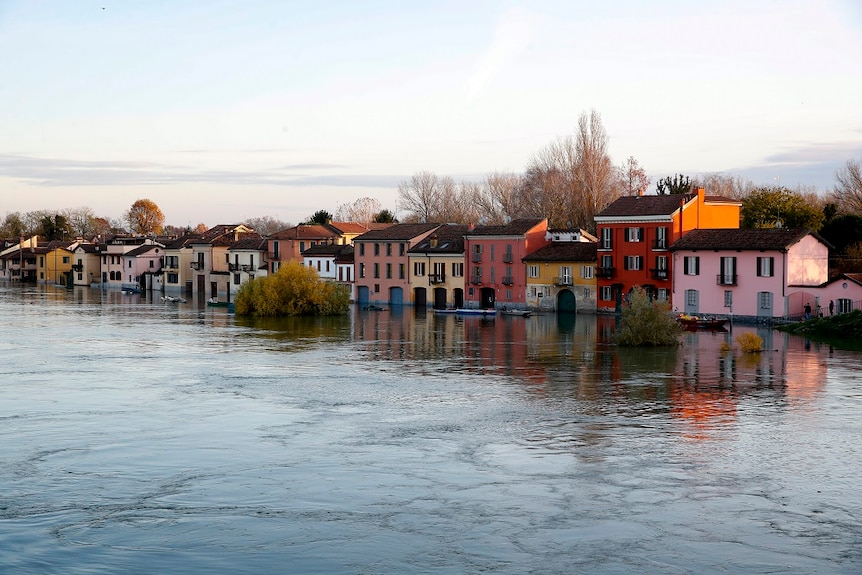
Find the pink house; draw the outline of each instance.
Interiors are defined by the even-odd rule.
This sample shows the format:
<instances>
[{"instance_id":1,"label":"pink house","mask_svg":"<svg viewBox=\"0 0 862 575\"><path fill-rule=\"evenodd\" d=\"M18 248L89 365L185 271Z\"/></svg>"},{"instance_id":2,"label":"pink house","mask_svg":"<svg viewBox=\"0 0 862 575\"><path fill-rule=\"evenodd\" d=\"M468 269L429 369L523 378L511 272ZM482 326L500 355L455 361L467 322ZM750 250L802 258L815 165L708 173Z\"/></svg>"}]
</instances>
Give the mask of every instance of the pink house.
<instances>
[{"instance_id":1,"label":"pink house","mask_svg":"<svg viewBox=\"0 0 862 575\"><path fill-rule=\"evenodd\" d=\"M814 310L816 303L815 294L828 280L828 244L817 235L807 230L775 229L703 229L693 230L671 246L675 273L672 287L674 307L678 311L690 314L729 315L736 317L765 318L803 316L806 303Z\"/></svg>"},{"instance_id":2,"label":"pink house","mask_svg":"<svg viewBox=\"0 0 862 575\"><path fill-rule=\"evenodd\" d=\"M550 243L547 236L548 226L548 219L518 219L504 225L494 226L477 226L465 234L465 279L467 283L465 297L465 306L475 308L491 308L503 306L524 308L526 304L526 267L522 262L523 258Z\"/></svg>"}]
</instances>

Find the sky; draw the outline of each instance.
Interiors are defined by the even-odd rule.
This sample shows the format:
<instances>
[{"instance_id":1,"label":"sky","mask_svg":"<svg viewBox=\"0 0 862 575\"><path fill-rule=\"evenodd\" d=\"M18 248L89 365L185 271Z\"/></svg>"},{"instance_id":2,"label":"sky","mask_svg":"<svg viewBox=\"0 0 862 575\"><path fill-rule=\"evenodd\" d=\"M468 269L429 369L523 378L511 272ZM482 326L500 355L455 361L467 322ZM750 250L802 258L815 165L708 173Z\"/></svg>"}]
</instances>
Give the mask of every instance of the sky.
<instances>
[{"instance_id":1,"label":"sky","mask_svg":"<svg viewBox=\"0 0 862 575\"><path fill-rule=\"evenodd\" d=\"M862 157L862 3L857 0L613 0L449 1L149 0L142 2L107 0L0 0L0 213L87 207L99 216L119 219L138 198L154 200L171 226L231 224L266 215L295 225L322 209L334 214L338 207L368 196L397 213L397 185L420 170L462 181L478 180L493 172L521 172L543 147L574 132L581 113L600 113L615 165L632 155L651 177L718 173L750 179L759 185L808 186L831 190L837 169Z\"/></svg>"}]
</instances>

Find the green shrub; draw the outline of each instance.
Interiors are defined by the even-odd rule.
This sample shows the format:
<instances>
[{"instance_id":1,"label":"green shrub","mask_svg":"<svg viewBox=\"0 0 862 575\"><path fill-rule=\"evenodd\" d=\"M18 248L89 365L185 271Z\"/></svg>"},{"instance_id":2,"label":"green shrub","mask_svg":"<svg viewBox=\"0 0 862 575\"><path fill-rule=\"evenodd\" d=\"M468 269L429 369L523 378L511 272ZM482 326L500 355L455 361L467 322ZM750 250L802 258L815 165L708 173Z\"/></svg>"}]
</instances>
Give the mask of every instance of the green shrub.
<instances>
[{"instance_id":1,"label":"green shrub","mask_svg":"<svg viewBox=\"0 0 862 575\"><path fill-rule=\"evenodd\" d=\"M679 344L682 330L679 324L671 314L669 303L663 302L651 301L646 292L640 287L635 287L629 294L628 302L622 309L619 327L613 338L614 343L624 346L674 346Z\"/></svg>"},{"instance_id":2,"label":"green shrub","mask_svg":"<svg viewBox=\"0 0 862 575\"><path fill-rule=\"evenodd\" d=\"M349 306L349 291L346 286L319 279L317 271L296 261L290 261L279 268L277 274L252 279L242 285L236 296L235 307L235 314L262 317L310 315L335 315L347 313Z\"/></svg>"}]
</instances>

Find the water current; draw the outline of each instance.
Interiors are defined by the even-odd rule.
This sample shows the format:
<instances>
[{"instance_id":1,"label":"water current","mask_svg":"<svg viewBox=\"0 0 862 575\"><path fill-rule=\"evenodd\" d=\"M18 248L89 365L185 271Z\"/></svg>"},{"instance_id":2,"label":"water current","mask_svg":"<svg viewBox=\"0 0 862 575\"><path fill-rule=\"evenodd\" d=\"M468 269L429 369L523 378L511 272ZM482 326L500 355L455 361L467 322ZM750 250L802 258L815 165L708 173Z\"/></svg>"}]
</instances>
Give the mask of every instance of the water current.
<instances>
[{"instance_id":1,"label":"water current","mask_svg":"<svg viewBox=\"0 0 862 575\"><path fill-rule=\"evenodd\" d=\"M761 328L735 326L727 333L691 332L676 350L624 350L606 344L614 319L587 315L479 318L440 317L410 308L375 311L353 310L348 317L254 321L233 316L226 309L87 288L0 285L0 574L298 573L401 574L712 573L853 574L862 572L862 354ZM720 353L721 345L750 330L766 340L762 354Z\"/></svg>"}]
</instances>

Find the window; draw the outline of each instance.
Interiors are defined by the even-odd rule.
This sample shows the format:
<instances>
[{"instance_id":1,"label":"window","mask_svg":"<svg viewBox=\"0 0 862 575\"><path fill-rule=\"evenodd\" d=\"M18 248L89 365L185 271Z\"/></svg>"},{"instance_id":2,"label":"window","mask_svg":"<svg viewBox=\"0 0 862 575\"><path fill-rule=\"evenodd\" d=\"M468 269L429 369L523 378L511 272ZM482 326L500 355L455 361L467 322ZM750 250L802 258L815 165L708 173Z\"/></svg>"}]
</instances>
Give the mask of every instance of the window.
<instances>
[{"instance_id":1,"label":"window","mask_svg":"<svg viewBox=\"0 0 862 575\"><path fill-rule=\"evenodd\" d=\"M513 260L513 255L512 246L511 244L507 244L504 256L504 260L503 261L507 263L511 263Z\"/></svg>"},{"instance_id":2,"label":"window","mask_svg":"<svg viewBox=\"0 0 862 575\"><path fill-rule=\"evenodd\" d=\"M374 284L373 288L375 293L379 293L380 291L380 285L378 284Z\"/></svg>"},{"instance_id":3,"label":"window","mask_svg":"<svg viewBox=\"0 0 862 575\"><path fill-rule=\"evenodd\" d=\"M413 275L416 276L425 276L425 262L418 261L414 262L414 266Z\"/></svg>"},{"instance_id":4,"label":"window","mask_svg":"<svg viewBox=\"0 0 862 575\"><path fill-rule=\"evenodd\" d=\"M380 254L380 246L378 243L374 243L374 256L379 256Z\"/></svg>"},{"instance_id":5,"label":"window","mask_svg":"<svg viewBox=\"0 0 862 575\"><path fill-rule=\"evenodd\" d=\"M62 258L62 262L63 264L67 264L71 261L70 260L69 256L63 256Z\"/></svg>"},{"instance_id":6,"label":"window","mask_svg":"<svg viewBox=\"0 0 862 575\"><path fill-rule=\"evenodd\" d=\"M613 266L613 257L610 255L603 255L601 259L601 267L606 268L612 268Z\"/></svg>"},{"instance_id":7,"label":"window","mask_svg":"<svg viewBox=\"0 0 862 575\"><path fill-rule=\"evenodd\" d=\"M594 266L590 265L586 265L581 267L581 278L586 279L593 279L594 275Z\"/></svg>"},{"instance_id":8,"label":"window","mask_svg":"<svg viewBox=\"0 0 862 575\"><path fill-rule=\"evenodd\" d=\"M660 288L657 290L657 294L656 299L661 302L668 301L669 297L669 290L666 288Z\"/></svg>"},{"instance_id":9,"label":"window","mask_svg":"<svg viewBox=\"0 0 862 575\"><path fill-rule=\"evenodd\" d=\"M600 286L600 299L604 301L610 301L613 299L612 288L609 286Z\"/></svg>"},{"instance_id":10,"label":"window","mask_svg":"<svg viewBox=\"0 0 862 575\"><path fill-rule=\"evenodd\" d=\"M375 278L379 278L380 276L380 272L379 265L380 264L375 262L373 265L373 277Z\"/></svg>"},{"instance_id":11,"label":"window","mask_svg":"<svg viewBox=\"0 0 862 575\"><path fill-rule=\"evenodd\" d=\"M572 284L572 270L571 266L560 266L559 270L560 274L561 282L566 285Z\"/></svg>"},{"instance_id":12,"label":"window","mask_svg":"<svg viewBox=\"0 0 862 575\"><path fill-rule=\"evenodd\" d=\"M847 313L853 310L853 303L851 299L845 298L840 298L836 300L836 309L837 313Z\"/></svg>"},{"instance_id":13,"label":"window","mask_svg":"<svg viewBox=\"0 0 862 575\"><path fill-rule=\"evenodd\" d=\"M642 256L626 256L624 261L625 269L628 270L642 270Z\"/></svg>"},{"instance_id":14,"label":"window","mask_svg":"<svg viewBox=\"0 0 862 575\"><path fill-rule=\"evenodd\" d=\"M767 310L772 310L772 292L759 292L759 305L760 309Z\"/></svg>"},{"instance_id":15,"label":"window","mask_svg":"<svg viewBox=\"0 0 862 575\"><path fill-rule=\"evenodd\" d=\"M301 252L305 251L306 247L305 241L300 241L299 246L299 251Z\"/></svg>"},{"instance_id":16,"label":"window","mask_svg":"<svg viewBox=\"0 0 862 575\"><path fill-rule=\"evenodd\" d=\"M720 276L719 281L721 285L736 285L736 257L720 257Z\"/></svg>"},{"instance_id":17,"label":"window","mask_svg":"<svg viewBox=\"0 0 862 575\"><path fill-rule=\"evenodd\" d=\"M757 276L764 277L774 277L774 257L757 257Z\"/></svg>"},{"instance_id":18,"label":"window","mask_svg":"<svg viewBox=\"0 0 862 575\"><path fill-rule=\"evenodd\" d=\"M599 249L612 249L612 228L607 227L601 229L601 235Z\"/></svg>"},{"instance_id":19,"label":"window","mask_svg":"<svg viewBox=\"0 0 862 575\"><path fill-rule=\"evenodd\" d=\"M178 274L173 272L167 274L167 283L173 284L177 284L179 280ZM80 276L79 279L81 279Z\"/></svg>"},{"instance_id":20,"label":"window","mask_svg":"<svg viewBox=\"0 0 862 575\"><path fill-rule=\"evenodd\" d=\"M698 290L690 289L685 291L686 299L686 303L688 306L692 306L696 307L698 303Z\"/></svg>"},{"instance_id":21,"label":"window","mask_svg":"<svg viewBox=\"0 0 862 575\"><path fill-rule=\"evenodd\" d=\"M641 242L643 235L643 227L630 227L626 229L626 242Z\"/></svg>"},{"instance_id":22,"label":"window","mask_svg":"<svg viewBox=\"0 0 862 575\"><path fill-rule=\"evenodd\" d=\"M392 264L387 262L386 267L386 278L391 279L392 277Z\"/></svg>"},{"instance_id":23,"label":"window","mask_svg":"<svg viewBox=\"0 0 862 575\"><path fill-rule=\"evenodd\" d=\"M240 274L238 273L234 273L233 276L233 282L235 285L239 285L240 283Z\"/></svg>"},{"instance_id":24,"label":"window","mask_svg":"<svg viewBox=\"0 0 862 575\"><path fill-rule=\"evenodd\" d=\"M507 288L505 298L506 296L506 300L512 300L512 293L513 293L511 289L508 289Z\"/></svg>"},{"instance_id":25,"label":"window","mask_svg":"<svg viewBox=\"0 0 862 575\"><path fill-rule=\"evenodd\" d=\"M399 256L404 256L405 252L405 244L403 243L399 243Z\"/></svg>"},{"instance_id":26,"label":"window","mask_svg":"<svg viewBox=\"0 0 862 575\"><path fill-rule=\"evenodd\" d=\"M724 293L724 307L729 308L733 307L732 306L733 298L733 292L730 290L725 290Z\"/></svg>"},{"instance_id":27,"label":"window","mask_svg":"<svg viewBox=\"0 0 862 575\"><path fill-rule=\"evenodd\" d=\"M365 254L365 244L362 242L360 242L359 245L359 254L360 256L364 256Z\"/></svg>"},{"instance_id":28,"label":"window","mask_svg":"<svg viewBox=\"0 0 862 575\"><path fill-rule=\"evenodd\" d=\"M586 300L590 300L592 296L590 288L584 288L583 291L583 298Z\"/></svg>"},{"instance_id":29,"label":"window","mask_svg":"<svg viewBox=\"0 0 862 575\"><path fill-rule=\"evenodd\" d=\"M668 246L667 241L667 227L659 227L655 230L656 232L655 249L667 249Z\"/></svg>"},{"instance_id":30,"label":"window","mask_svg":"<svg viewBox=\"0 0 862 575\"><path fill-rule=\"evenodd\" d=\"M537 265L528 265L527 269L529 278L538 278L539 276L539 266Z\"/></svg>"},{"instance_id":31,"label":"window","mask_svg":"<svg viewBox=\"0 0 862 575\"><path fill-rule=\"evenodd\" d=\"M392 244L390 243L386 243L386 256L391 256L392 254Z\"/></svg>"},{"instance_id":32,"label":"window","mask_svg":"<svg viewBox=\"0 0 862 575\"><path fill-rule=\"evenodd\" d=\"M359 277L361 278L365 278L365 263L360 263L359 266Z\"/></svg>"},{"instance_id":33,"label":"window","mask_svg":"<svg viewBox=\"0 0 862 575\"><path fill-rule=\"evenodd\" d=\"M464 270L464 266L463 262L452 263L452 277L463 277Z\"/></svg>"},{"instance_id":34,"label":"window","mask_svg":"<svg viewBox=\"0 0 862 575\"><path fill-rule=\"evenodd\" d=\"M683 271L684 275L688 275L695 276L699 275L699 256L686 256L683 260Z\"/></svg>"},{"instance_id":35,"label":"window","mask_svg":"<svg viewBox=\"0 0 862 575\"><path fill-rule=\"evenodd\" d=\"M492 244L490 246L490 254L489 256L491 261L494 261L495 259L495 246L496 245Z\"/></svg>"}]
</instances>

